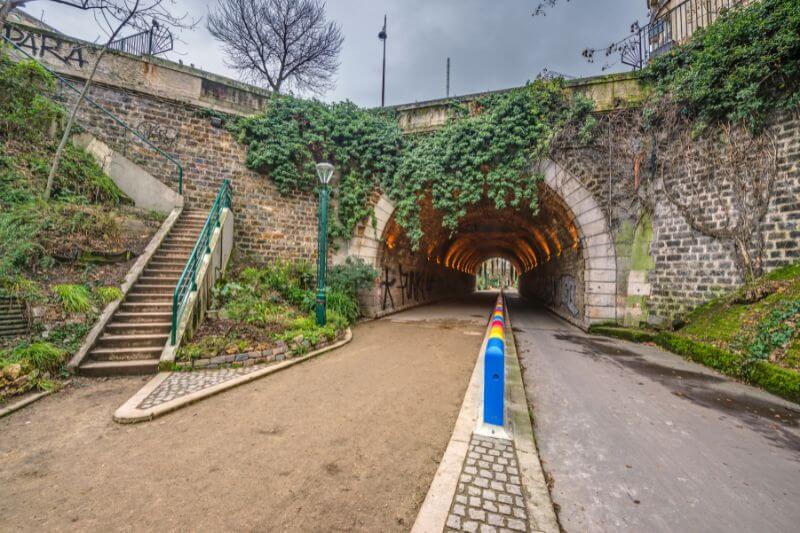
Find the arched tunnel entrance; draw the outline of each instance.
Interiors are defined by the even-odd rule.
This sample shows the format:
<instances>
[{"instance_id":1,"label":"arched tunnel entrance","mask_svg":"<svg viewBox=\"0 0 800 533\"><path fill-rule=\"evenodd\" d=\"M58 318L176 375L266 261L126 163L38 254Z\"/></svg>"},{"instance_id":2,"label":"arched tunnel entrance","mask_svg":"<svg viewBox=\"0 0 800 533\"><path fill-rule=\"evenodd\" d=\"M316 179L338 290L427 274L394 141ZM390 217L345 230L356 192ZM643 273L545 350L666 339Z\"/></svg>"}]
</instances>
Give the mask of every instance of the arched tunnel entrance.
<instances>
[{"instance_id":1,"label":"arched tunnel entrance","mask_svg":"<svg viewBox=\"0 0 800 533\"><path fill-rule=\"evenodd\" d=\"M430 201L423 202L421 206L424 235L415 251L409 238L395 218L393 204L383 196L376 205L377 225L361 227L357 236L339 252L339 259L349 255L360 256L379 270L380 277L374 289L363 295L362 304L369 315L380 316L447 297L468 293L476 289L476 277L482 264L489 259L498 258L508 261L515 268L519 292L528 299L542 303L559 315L582 327L616 318L616 259L605 217L591 193L575 179L551 161L541 167L546 179L539 185L539 208L536 213L527 207L509 207L498 209L487 201L472 206L453 231L442 227L442 216L432 208Z\"/></svg>"}]
</instances>

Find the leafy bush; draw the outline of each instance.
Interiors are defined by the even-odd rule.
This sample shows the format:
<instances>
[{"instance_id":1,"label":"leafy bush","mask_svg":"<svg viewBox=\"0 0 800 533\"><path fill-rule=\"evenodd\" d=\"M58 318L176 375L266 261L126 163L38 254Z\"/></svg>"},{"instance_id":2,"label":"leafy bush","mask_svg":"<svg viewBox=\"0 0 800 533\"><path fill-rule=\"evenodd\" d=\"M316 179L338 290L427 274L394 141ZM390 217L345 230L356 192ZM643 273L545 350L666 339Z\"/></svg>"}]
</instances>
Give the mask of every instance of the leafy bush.
<instances>
[{"instance_id":1,"label":"leafy bush","mask_svg":"<svg viewBox=\"0 0 800 533\"><path fill-rule=\"evenodd\" d=\"M62 285L57 285L52 288L58 297L64 310L69 313L83 313L91 310L91 303L89 290L83 285L66 284Z\"/></svg>"},{"instance_id":2,"label":"leafy bush","mask_svg":"<svg viewBox=\"0 0 800 533\"><path fill-rule=\"evenodd\" d=\"M96 291L98 297L103 305L107 305L112 302L122 299L123 295L122 291L117 287L99 287Z\"/></svg>"},{"instance_id":3,"label":"leafy bush","mask_svg":"<svg viewBox=\"0 0 800 533\"><path fill-rule=\"evenodd\" d=\"M47 97L55 88L54 78L41 66L33 60L12 61L4 51L0 48L0 132L4 138L14 137L37 140L45 137L52 129L52 125L65 114L63 109L55 104Z\"/></svg>"},{"instance_id":4,"label":"leafy bush","mask_svg":"<svg viewBox=\"0 0 800 533\"><path fill-rule=\"evenodd\" d=\"M710 124L719 121L729 121L745 123L755 130L763 126L765 117L775 109L797 109L800 99L800 4L795 0L760 0L747 6L722 13L715 23L696 32L690 40L653 59L645 72L654 83L658 93L669 96L685 106L686 110L702 124Z\"/></svg>"},{"instance_id":5,"label":"leafy bush","mask_svg":"<svg viewBox=\"0 0 800 533\"><path fill-rule=\"evenodd\" d=\"M326 301L328 310L341 317L346 321L348 325L353 323L360 317L360 307L358 301L351 294L335 289L329 289L326 293Z\"/></svg>"},{"instance_id":6,"label":"leafy bush","mask_svg":"<svg viewBox=\"0 0 800 533\"><path fill-rule=\"evenodd\" d=\"M628 328L614 326L594 325L589 328L589 333L599 335L603 335L613 337L638 343L651 342L655 339L655 334L651 332Z\"/></svg>"},{"instance_id":7,"label":"leafy bush","mask_svg":"<svg viewBox=\"0 0 800 533\"><path fill-rule=\"evenodd\" d=\"M672 352L686 357L694 361L719 371L727 375L738 378L743 378L743 369L741 364L745 361L742 357L709 345L699 343L668 332L662 332L655 336L655 342L660 346Z\"/></svg>"},{"instance_id":8,"label":"leafy bush","mask_svg":"<svg viewBox=\"0 0 800 533\"><path fill-rule=\"evenodd\" d=\"M757 385L772 393L795 403L800 403L800 373L787 369L776 366L765 361L754 361L747 367L746 377L749 382Z\"/></svg>"},{"instance_id":9,"label":"leafy bush","mask_svg":"<svg viewBox=\"0 0 800 533\"><path fill-rule=\"evenodd\" d=\"M378 276L378 272L370 265L366 264L362 258L358 257L348 257L343 265L334 266L328 273L327 284L331 289L345 293L355 298L359 290L372 287L375 281Z\"/></svg>"}]
</instances>

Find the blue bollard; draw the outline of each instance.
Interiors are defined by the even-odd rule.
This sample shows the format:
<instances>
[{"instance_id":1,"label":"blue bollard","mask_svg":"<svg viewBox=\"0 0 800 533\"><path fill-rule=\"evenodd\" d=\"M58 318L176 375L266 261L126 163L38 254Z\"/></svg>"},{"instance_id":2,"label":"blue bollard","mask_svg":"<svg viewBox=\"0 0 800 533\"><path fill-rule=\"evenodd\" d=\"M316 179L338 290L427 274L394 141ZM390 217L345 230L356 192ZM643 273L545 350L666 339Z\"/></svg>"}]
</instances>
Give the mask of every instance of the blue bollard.
<instances>
[{"instance_id":1,"label":"blue bollard","mask_svg":"<svg viewBox=\"0 0 800 533\"><path fill-rule=\"evenodd\" d=\"M485 423L499 426L503 426L504 419L504 342L500 339L494 338L489 340L485 353L484 370L484 410L483 417Z\"/></svg>"}]
</instances>

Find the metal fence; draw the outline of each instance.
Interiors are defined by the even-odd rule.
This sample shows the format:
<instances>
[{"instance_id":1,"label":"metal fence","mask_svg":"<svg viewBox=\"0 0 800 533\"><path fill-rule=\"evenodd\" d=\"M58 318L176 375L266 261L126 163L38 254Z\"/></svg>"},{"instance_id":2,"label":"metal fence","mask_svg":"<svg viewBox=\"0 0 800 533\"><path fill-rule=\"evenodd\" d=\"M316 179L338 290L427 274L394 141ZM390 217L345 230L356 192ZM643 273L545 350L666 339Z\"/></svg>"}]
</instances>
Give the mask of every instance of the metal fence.
<instances>
[{"instance_id":1,"label":"metal fence","mask_svg":"<svg viewBox=\"0 0 800 533\"><path fill-rule=\"evenodd\" d=\"M621 56L621 62L636 69L641 69L647 64L650 58L669 51L673 46L689 39L698 29L706 27L712 23L726 10L750 3L750 0L686 0L652 19L649 24L642 26L635 25L632 29L632 35L619 43L616 47Z\"/></svg>"},{"instance_id":2,"label":"metal fence","mask_svg":"<svg viewBox=\"0 0 800 533\"><path fill-rule=\"evenodd\" d=\"M126 37L116 40L109 44L109 48L138 56L152 55L156 55L168 52L173 50L174 44L172 35L170 31L161 27L154 21L152 27L148 30Z\"/></svg>"}]
</instances>

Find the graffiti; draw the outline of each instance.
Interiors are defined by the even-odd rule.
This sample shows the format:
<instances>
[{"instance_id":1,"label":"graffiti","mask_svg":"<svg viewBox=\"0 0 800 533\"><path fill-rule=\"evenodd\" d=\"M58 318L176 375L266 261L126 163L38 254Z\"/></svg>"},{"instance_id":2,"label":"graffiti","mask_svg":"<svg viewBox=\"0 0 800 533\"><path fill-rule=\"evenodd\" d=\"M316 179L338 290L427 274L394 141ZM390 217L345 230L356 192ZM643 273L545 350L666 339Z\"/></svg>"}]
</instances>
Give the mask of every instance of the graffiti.
<instances>
[{"instance_id":1,"label":"graffiti","mask_svg":"<svg viewBox=\"0 0 800 533\"><path fill-rule=\"evenodd\" d=\"M575 278L569 275L563 275L559 281L557 290L559 295L558 303L566 308L569 313L574 317L578 317L579 311L576 302L576 292L577 286Z\"/></svg>"},{"instance_id":2,"label":"graffiti","mask_svg":"<svg viewBox=\"0 0 800 533\"><path fill-rule=\"evenodd\" d=\"M400 306L404 306L408 303L418 302L426 299L431 290L433 282L432 278L427 274L415 271L405 271L401 265L398 265L397 270L398 274L397 278L391 277L393 271L388 267L384 267L384 273L381 279L382 295L382 309L385 311L390 304L393 310L396 306L392 292L393 287L397 289L400 300Z\"/></svg>"},{"instance_id":3,"label":"graffiti","mask_svg":"<svg viewBox=\"0 0 800 533\"><path fill-rule=\"evenodd\" d=\"M396 278L389 279L390 275L390 271L389 267L384 267L384 274L381 279L382 297L382 309L385 310L387 309L387 298L391 304L391 308L394 309L395 305L393 297L391 293L392 288L396 282Z\"/></svg>"},{"instance_id":4,"label":"graffiti","mask_svg":"<svg viewBox=\"0 0 800 533\"><path fill-rule=\"evenodd\" d=\"M136 129L146 138L163 149L170 150L176 146L179 138L179 134L178 130L158 122L144 120L136 125Z\"/></svg>"},{"instance_id":5,"label":"graffiti","mask_svg":"<svg viewBox=\"0 0 800 533\"><path fill-rule=\"evenodd\" d=\"M30 30L19 28L6 24L3 29L6 38L33 56L44 59L55 58L67 65L72 65L82 68L89 62L83 58L84 45L77 43L63 40L53 36L35 33Z\"/></svg>"}]
</instances>

